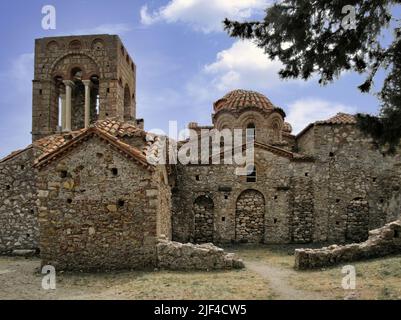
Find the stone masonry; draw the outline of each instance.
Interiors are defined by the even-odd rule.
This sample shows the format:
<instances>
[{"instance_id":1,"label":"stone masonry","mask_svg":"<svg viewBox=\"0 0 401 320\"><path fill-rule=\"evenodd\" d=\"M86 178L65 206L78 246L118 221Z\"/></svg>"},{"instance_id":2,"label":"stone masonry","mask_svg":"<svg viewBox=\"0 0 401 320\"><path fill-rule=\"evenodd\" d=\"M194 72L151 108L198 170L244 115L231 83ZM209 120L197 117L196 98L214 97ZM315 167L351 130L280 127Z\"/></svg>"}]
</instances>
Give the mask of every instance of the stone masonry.
<instances>
[{"instance_id":1,"label":"stone masonry","mask_svg":"<svg viewBox=\"0 0 401 320\"><path fill-rule=\"evenodd\" d=\"M158 262L158 267L162 269L175 270L196 270L207 271L225 269L239 269L244 268L244 263L233 254L227 253L222 249L217 247L210 243L195 245L190 243L184 244L176 242L172 242L162 238L157 246Z\"/></svg>"},{"instance_id":2,"label":"stone masonry","mask_svg":"<svg viewBox=\"0 0 401 320\"><path fill-rule=\"evenodd\" d=\"M369 238L366 242L351 244L344 246L332 245L332 246L314 250L312 249L297 249L295 252L295 268L299 270L321 268L342 263L381 257L391 254L401 253L401 220L399 220L388 224L381 228L369 232Z\"/></svg>"},{"instance_id":3,"label":"stone masonry","mask_svg":"<svg viewBox=\"0 0 401 320\"><path fill-rule=\"evenodd\" d=\"M230 139L214 141L218 148L216 154L211 142L205 162L202 154L194 155L188 165L180 163L155 164L148 162L149 156L160 156L158 147L165 138L144 131L144 121L136 116L136 66L117 35L88 35L37 39L35 43L35 71L33 83L32 145L13 153L0 161L0 253L9 254L16 250L40 250L42 263L55 265L58 269L77 270L143 269L156 267L209 269L235 267L235 259L209 244L250 243L342 243L366 241L369 231L401 218L401 152L390 155L377 147L372 139L358 131L354 115L340 113L330 118L312 123L297 135L292 134L292 127L286 120L285 112L260 93L235 89L214 103L211 124L203 126L193 122L188 125L199 141L206 130L209 143L214 139L210 130L232 132L237 128L243 131L243 143L252 139L255 146L253 172L246 176L236 175L237 166L229 163L213 164L213 157L224 157L224 150ZM187 146L188 140L176 142L180 149ZM184 245L178 243L196 243L204 246ZM167 238L159 243L162 234Z\"/></svg>"}]
</instances>

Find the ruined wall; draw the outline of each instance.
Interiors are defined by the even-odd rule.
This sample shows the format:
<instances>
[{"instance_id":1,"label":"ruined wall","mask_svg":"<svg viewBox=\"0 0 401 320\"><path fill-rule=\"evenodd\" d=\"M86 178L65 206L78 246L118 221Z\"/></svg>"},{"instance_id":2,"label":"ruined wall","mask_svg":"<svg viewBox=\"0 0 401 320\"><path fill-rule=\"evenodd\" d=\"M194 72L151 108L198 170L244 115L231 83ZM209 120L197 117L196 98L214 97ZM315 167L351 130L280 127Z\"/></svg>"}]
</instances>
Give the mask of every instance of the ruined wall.
<instances>
[{"instance_id":1,"label":"ruined wall","mask_svg":"<svg viewBox=\"0 0 401 320\"><path fill-rule=\"evenodd\" d=\"M188 243L186 244L168 241L161 238L157 246L158 267L162 269L173 270L200 270L205 271L227 269L241 269L245 267L244 262L233 254L227 253L222 249L210 244L206 244L196 245Z\"/></svg>"},{"instance_id":2,"label":"ruined wall","mask_svg":"<svg viewBox=\"0 0 401 320\"><path fill-rule=\"evenodd\" d=\"M38 248L39 232L37 221L37 215L36 202L37 198L36 187L36 172L32 167L34 155L34 150L29 148L8 160L0 164L0 253L10 253L14 250L25 249L34 250Z\"/></svg>"},{"instance_id":3,"label":"ruined wall","mask_svg":"<svg viewBox=\"0 0 401 320\"><path fill-rule=\"evenodd\" d=\"M153 191L158 189L157 180L152 173L137 165L108 146L97 138L93 137L71 151L61 160L52 163L40 171L38 190L40 202L39 219L41 238L40 243L42 263L53 265L59 270L85 270L139 268L148 268L156 265L157 223L158 200Z\"/></svg>"},{"instance_id":4,"label":"ruined wall","mask_svg":"<svg viewBox=\"0 0 401 320\"><path fill-rule=\"evenodd\" d=\"M303 270L321 268L342 263L381 257L392 254L397 254L401 253L401 221L400 220L390 223L379 229L373 230L369 233L369 238L366 242L342 246L334 245L320 249L299 249L295 250L295 268L299 270Z\"/></svg>"}]
</instances>

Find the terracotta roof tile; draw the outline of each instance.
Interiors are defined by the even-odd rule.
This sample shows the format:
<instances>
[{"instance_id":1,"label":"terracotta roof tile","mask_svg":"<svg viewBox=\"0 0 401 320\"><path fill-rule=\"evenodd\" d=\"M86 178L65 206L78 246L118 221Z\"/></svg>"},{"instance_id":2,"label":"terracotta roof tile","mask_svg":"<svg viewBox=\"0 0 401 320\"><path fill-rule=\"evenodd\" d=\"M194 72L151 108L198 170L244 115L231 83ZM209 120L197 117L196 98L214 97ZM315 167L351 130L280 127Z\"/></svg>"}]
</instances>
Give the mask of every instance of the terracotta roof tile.
<instances>
[{"instance_id":1,"label":"terracotta roof tile","mask_svg":"<svg viewBox=\"0 0 401 320\"><path fill-rule=\"evenodd\" d=\"M64 154L71 148L85 141L86 137L92 135L98 135L101 139L105 139L110 144L118 148L119 151L124 153L131 158L148 169L151 169L152 166L147 161L146 155L140 150L124 142L120 139L101 129L95 125L88 129L80 130L80 133L71 139L65 140L66 142L54 148L50 148L48 152L41 155L35 162L35 166L40 167L46 166L50 162Z\"/></svg>"},{"instance_id":2,"label":"terracotta roof tile","mask_svg":"<svg viewBox=\"0 0 401 320\"><path fill-rule=\"evenodd\" d=\"M257 107L266 110L273 110L276 108L267 97L257 92L244 90L235 90L230 92L221 99L214 104L214 108L216 112L222 110L226 110L235 111L242 108L251 107Z\"/></svg>"},{"instance_id":3,"label":"terracotta roof tile","mask_svg":"<svg viewBox=\"0 0 401 320\"><path fill-rule=\"evenodd\" d=\"M326 120L318 121L317 120L316 124L356 124L356 120L354 115L343 113L339 113L333 117Z\"/></svg>"}]
</instances>

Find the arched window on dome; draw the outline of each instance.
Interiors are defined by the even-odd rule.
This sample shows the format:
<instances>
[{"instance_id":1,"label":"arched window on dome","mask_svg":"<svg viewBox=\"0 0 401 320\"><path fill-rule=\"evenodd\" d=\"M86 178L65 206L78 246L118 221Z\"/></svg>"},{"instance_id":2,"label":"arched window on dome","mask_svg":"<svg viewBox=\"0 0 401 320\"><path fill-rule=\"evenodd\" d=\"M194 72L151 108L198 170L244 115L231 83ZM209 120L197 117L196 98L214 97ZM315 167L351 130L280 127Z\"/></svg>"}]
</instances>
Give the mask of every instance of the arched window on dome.
<instances>
[{"instance_id":1,"label":"arched window on dome","mask_svg":"<svg viewBox=\"0 0 401 320\"><path fill-rule=\"evenodd\" d=\"M249 142L255 142L256 136L256 127L254 123L250 123L247 125L246 132L246 141Z\"/></svg>"},{"instance_id":2,"label":"arched window on dome","mask_svg":"<svg viewBox=\"0 0 401 320\"><path fill-rule=\"evenodd\" d=\"M273 141L274 142L279 142L281 139L280 130L281 132L281 127L279 122L278 121L274 121L272 125Z\"/></svg>"}]
</instances>

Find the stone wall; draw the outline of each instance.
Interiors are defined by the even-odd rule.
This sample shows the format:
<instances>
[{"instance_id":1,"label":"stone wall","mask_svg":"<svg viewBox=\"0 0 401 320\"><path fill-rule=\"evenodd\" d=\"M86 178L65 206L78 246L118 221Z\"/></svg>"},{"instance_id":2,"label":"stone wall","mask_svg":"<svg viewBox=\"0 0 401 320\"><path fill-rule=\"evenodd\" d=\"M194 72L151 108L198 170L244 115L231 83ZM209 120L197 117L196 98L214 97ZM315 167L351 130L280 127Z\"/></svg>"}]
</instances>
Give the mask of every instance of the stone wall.
<instances>
[{"instance_id":1,"label":"stone wall","mask_svg":"<svg viewBox=\"0 0 401 320\"><path fill-rule=\"evenodd\" d=\"M341 263L346 263L361 260L380 257L392 254L401 253L401 220L399 220L394 222L390 223L379 229L374 230L369 233L369 238L366 242L357 244L352 244L344 246L339 246L335 245L316 250L310 249L297 249L295 252L295 269L302 270L320 268L335 265Z\"/></svg>"},{"instance_id":2,"label":"stone wall","mask_svg":"<svg viewBox=\"0 0 401 320\"><path fill-rule=\"evenodd\" d=\"M306 243L313 242L313 232L315 227L314 206L313 192L314 190L312 181L308 172L308 176L294 177L291 181L292 188L291 199L291 203L292 213L290 217L291 237L292 242L297 243Z\"/></svg>"},{"instance_id":3,"label":"stone wall","mask_svg":"<svg viewBox=\"0 0 401 320\"><path fill-rule=\"evenodd\" d=\"M195 238L194 214L194 203L200 197L207 197L213 201L214 207L214 215L213 222L214 228L213 243L227 243L236 242L236 226L244 225L244 237L249 235L248 231L255 230L260 231L257 235L253 232L248 242L258 243L262 240L266 243L287 243L291 241L292 233L290 218L293 212L291 205L292 194L295 192L290 180L295 176L304 176L312 171L313 162L294 162L285 156L281 156L260 148L256 148L255 155L257 170L257 177L256 182L247 182L246 177L235 175L235 166L227 165L177 165L177 182L173 192L173 206L172 211L173 221L173 240L181 242L194 242ZM251 192L260 193L261 197L247 201L241 199ZM237 211L238 203L241 212L239 216L243 216L237 224ZM255 225L253 208L257 209L258 221ZM297 192L301 194L309 192L298 187ZM241 235L241 227L237 235Z\"/></svg>"},{"instance_id":4,"label":"stone wall","mask_svg":"<svg viewBox=\"0 0 401 320\"><path fill-rule=\"evenodd\" d=\"M194 243L209 243L213 242L214 230L214 205L213 201L209 198L205 196L202 196L195 200L193 209L194 213Z\"/></svg>"},{"instance_id":5,"label":"stone wall","mask_svg":"<svg viewBox=\"0 0 401 320\"><path fill-rule=\"evenodd\" d=\"M235 225L236 236L235 240L239 242L252 243L261 243L264 241L265 227L265 202L263 194L254 190L247 190L241 194L237 201L236 212L236 227Z\"/></svg>"},{"instance_id":6,"label":"stone wall","mask_svg":"<svg viewBox=\"0 0 401 320\"><path fill-rule=\"evenodd\" d=\"M205 271L225 269L239 269L244 268L244 263L233 254L226 253L223 249L217 247L212 244L208 244L196 245L188 243L189 244L184 244L176 242L173 242L161 239L157 247L158 263L158 267L162 269L173 270L200 270Z\"/></svg>"},{"instance_id":7,"label":"stone wall","mask_svg":"<svg viewBox=\"0 0 401 320\"><path fill-rule=\"evenodd\" d=\"M401 160L399 152L394 156L382 154L372 143L371 139L360 133L354 125L315 125L299 137L298 146L299 152L314 156L314 161L292 161L284 156L277 155L257 147L256 152L257 182L247 182L245 177L236 177L233 166L223 165L177 165L177 184L173 193L173 239L183 242L195 240L194 203L199 196L208 196L214 203L214 230L213 241L217 243L236 242L236 216L238 200L243 192L255 190L261 193L265 199L264 220L264 243L284 243L331 242L344 243L348 241L362 241L366 239L367 231L382 226L386 223L397 218L401 208ZM365 204L361 207L355 203L355 198ZM257 223L249 212L250 221Z\"/></svg>"},{"instance_id":8,"label":"stone wall","mask_svg":"<svg viewBox=\"0 0 401 320\"><path fill-rule=\"evenodd\" d=\"M157 176L120 154L95 136L81 145L77 146L61 159L50 163L40 171L38 187L40 203L39 207L40 243L42 263L53 265L59 270L95 270L149 268L156 266L157 229L159 202L157 193L159 181Z\"/></svg>"},{"instance_id":9,"label":"stone wall","mask_svg":"<svg viewBox=\"0 0 401 320\"><path fill-rule=\"evenodd\" d=\"M353 200L347 208L346 241L358 242L362 242L367 240L369 231L369 206L367 201L358 198Z\"/></svg>"},{"instance_id":10,"label":"stone wall","mask_svg":"<svg viewBox=\"0 0 401 320\"><path fill-rule=\"evenodd\" d=\"M16 155L0 164L0 253L7 254L15 250L34 250L38 249L39 231L37 220L37 213L36 202L37 198L36 185L36 171L32 168L34 156L34 152L33 148L29 148Z\"/></svg>"},{"instance_id":11,"label":"stone wall","mask_svg":"<svg viewBox=\"0 0 401 320\"><path fill-rule=\"evenodd\" d=\"M347 239L347 233L348 223L355 223L350 221L347 212L356 198L363 202L367 202L368 213L367 208L363 208L364 221L368 223L367 229L371 230L382 226L387 222L394 220L394 214L401 211L399 199L401 180L400 168L401 162L400 155L391 156L384 154L374 146L371 139L360 132L355 125L316 125L309 131L313 132L313 150L301 148L301 152L314 152L315 162L314 168L310 175L313 181L314 189L313 193L315 226L313 237L317 242L345 243ZM310 142L304 141L303 146L312 146Z\"/></svg>"}]
</instances>

